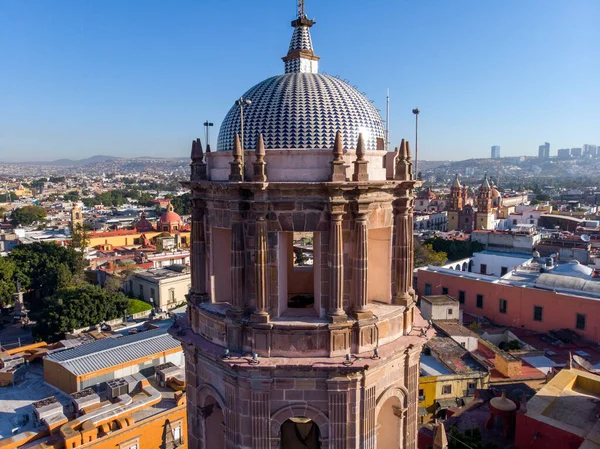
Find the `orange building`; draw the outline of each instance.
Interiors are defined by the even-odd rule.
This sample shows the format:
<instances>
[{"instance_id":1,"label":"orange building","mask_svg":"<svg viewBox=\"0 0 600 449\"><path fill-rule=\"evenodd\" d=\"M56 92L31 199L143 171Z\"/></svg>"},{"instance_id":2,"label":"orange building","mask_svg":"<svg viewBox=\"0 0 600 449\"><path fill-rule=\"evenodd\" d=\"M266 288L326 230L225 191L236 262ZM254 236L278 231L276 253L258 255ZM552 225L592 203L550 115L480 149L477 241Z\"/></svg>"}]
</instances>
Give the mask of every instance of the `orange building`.
<instances>
[{"instance_id":1,"label":"orange building","mask_svg":"<svg viewBox=\"0 0 600 449\"><path fill-rule=\"evenodd\" d=\"M144 377L132 383L125 383L117 393L108 391L108 398L104 400L90 388L71 395L72 403L65 406L53 396L33 403L32 421L34 425L31 429L7 438L0 440L0 449L15 449L25 447L29 449L150 449L187 449L187 443L184 437L187 433L185 393L169 391L156 383L152 384Z\"/></svg>"}]
</instances>

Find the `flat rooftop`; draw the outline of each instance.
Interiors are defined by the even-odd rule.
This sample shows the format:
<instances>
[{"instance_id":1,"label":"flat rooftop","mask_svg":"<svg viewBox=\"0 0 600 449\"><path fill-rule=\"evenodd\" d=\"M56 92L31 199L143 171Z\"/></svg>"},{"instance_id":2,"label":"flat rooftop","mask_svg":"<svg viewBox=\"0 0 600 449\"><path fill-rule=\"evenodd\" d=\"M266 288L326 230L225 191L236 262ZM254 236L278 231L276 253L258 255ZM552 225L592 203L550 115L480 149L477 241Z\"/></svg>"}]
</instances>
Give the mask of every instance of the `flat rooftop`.
<instances>
[{"instance_id":1,"label":"flat rooftop","mask_svg":"<svg viewBox=\"0 0 600 449\"><path fill-rule=\"evenodd\" d=\"M71 397L56 388L44 382L43 375L43 370L41 364L34 363L29 365L22 381L7 387L0 387L0 439L11 437L13 429L17 429L18 434L25 431L35 431L36 429L31 419L31 414L33 411L32 404L37 401L53 396L63 405L71 404Z\"/></svg>"},{"instance_id":2,"label":"flat rooftop","mask_svg":"<svg viewBox=\"0 0 600 449\"><path fill-rule=\"evenodd\" d=\"M420 299L423 301L429 302L430 304L437 305L454 305L459 304L457 300L448 295L432 295L430 296L424 296Z\"/></svg>"},{"instance_id":3,"label":"flat rooftop","mask_svg":"<svg viewBox=\"0 0 600 449\"><path fill-rule=\"evenodd\" d=\"M600 411L600 376L573 369L563 369L527 403L527 416L552 426L580 436L585 438L599 424L597 416Z\"/></svg>"},{"instance_id":4,"label":"flat rooftop","mask_svg":"<svg viewBox=\"0 0 600 449\"><path fill-rule=\"evenodd\" d=\"M158 268L156 269L150 269L148 270L135 272L136 277L144 278L151 281L157 281L185 276L190 276L189 270L183 270L164 268ZM173 267L177 267L175 264Z\"/></svg>"}]
</instances>

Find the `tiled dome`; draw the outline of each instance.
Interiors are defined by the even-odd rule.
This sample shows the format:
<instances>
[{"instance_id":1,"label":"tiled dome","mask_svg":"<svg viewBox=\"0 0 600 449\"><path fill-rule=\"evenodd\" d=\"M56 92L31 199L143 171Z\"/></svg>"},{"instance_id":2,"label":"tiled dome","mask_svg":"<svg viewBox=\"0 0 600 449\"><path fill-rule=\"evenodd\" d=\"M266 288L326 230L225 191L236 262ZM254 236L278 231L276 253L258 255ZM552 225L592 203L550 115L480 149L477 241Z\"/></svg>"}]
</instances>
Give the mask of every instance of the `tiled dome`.
<instances>
[{"instance_id":1,"label":"tiled dome","mask_svg":"<svg viewBox=\"0 0 600 449\"><path fill-rule=\"evenodd\" d=\"M355 89L340 79L327 75L312 73L289 73L266 79L244 93L243 98L251 100L252 104L244 107L244 145L246 149L254 149L258 132L263 134L266 149L332 149L336 131L340 131L343 138L344 148L352 149L356 147L359 133L364 132L366 150L377 150L377 138L384 138L384 124L378 112L371 102ZM221 126L218 139L218 151L232 150L235 133L240 133L240 113L238 105L234 105L227 114Z\"/></svg>"},{"instance_id":2,"label":"tiled dome","mask_svg":"<svg viewBox=\"0 0 600 449\"><path fill-rule=\"evenodd\" d=\"M252 103L244 106L244 149L254 149L258 133L263 133L265 149L333 149L336 131L341 132L345 149L355 149L359 133L363 133L366 150L377 150L377 138L384 139L384 125L378 111L368 99L354 88L339 78L317 73L319 57L314 54L309 28L315 23L301 15L293 24L294 29L287 56L283 58L285 65L285 74L269 78L259 83L242 95ZM240 106L233 104L222 123L218 138L217 151L233 150L234 135L240 132Z\"/></svg>"}]
</instances>

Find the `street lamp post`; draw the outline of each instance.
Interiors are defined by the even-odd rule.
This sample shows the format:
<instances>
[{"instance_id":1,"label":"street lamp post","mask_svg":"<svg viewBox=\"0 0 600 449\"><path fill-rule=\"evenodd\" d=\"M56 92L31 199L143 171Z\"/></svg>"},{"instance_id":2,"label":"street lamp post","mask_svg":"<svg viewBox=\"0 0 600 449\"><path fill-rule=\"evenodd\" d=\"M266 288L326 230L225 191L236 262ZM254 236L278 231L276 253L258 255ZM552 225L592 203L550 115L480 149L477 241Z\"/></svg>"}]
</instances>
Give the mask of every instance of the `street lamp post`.
<instances>
[{"instance_id":1,"label":"street lamp post","mask_svg":"<svg viewBox=\"0 0 600 449\"><path fill-rule=\"evenodd\" d=\"M210 144L209 137L209 133L210 127L211 127L215 124L211 123L213 122L205 121L203 125L204 125L205 129L205 140L207 147L208 148Z\"/></svg>"},{"instance_id":2,"label":"street lamp post","mask_svg":"<svg viewBox=\"0 0 600 449\"><path fill-rule=\"evenodd\" d=\"M420 112L421 111L417 108L416 108L412 110L412 113L415 114L415 120L416 118L415 127L415 177L417 180L419 175L418 166L418 116Z\"/></svg>"},{"instance_id":3,"label":"street lamp post","mask_svg":"<svg viewBox=\"0 0 600 449\"><path fill-rule=\"evenodd\" d=\"M244 134L244 113L243 113L245 105L251 105L251 100L240 97L236 102L240 109L240 133L241 131L240 139L242 154L242 181L244 181L245 163L245 157Z\"/></svg>"}]
</instances>

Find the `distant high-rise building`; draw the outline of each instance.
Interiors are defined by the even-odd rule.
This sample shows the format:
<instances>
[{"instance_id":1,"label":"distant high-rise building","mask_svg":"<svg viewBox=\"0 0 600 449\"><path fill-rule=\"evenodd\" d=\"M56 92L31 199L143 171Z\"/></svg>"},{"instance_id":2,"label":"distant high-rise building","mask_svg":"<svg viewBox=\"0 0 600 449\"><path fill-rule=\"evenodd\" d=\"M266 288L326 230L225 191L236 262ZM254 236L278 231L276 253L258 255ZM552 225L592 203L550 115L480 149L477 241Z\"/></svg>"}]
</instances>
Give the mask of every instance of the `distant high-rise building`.
<instances>
[{"instance_id":1,"label":"distant high-rise building","mask_svg":"<svg viewBox=\"0 0 600 449\"><path fill-rule=\"evenodd\" d=\"M558 160L559 159L569 159L571 156L571 150L567 148L568 149L559 149L557 153Z\"/></svg>"},{"instance_id":2,"label":"distant high-rise building","mask_svg":"<svg viewBox=\"0 0 600 449\"><path fill-rule=\"evenodd\" d=\"M544 144L539 146L538 153L538 158L541 159L548 159L550 156L550 143L546 142Z\"/></svg>"},{"instance_id":3,"label":"distant high-rise building","mask_svg":"<svg viewBox=\"0 0 600 449\"><path fill-rule=\"evenodd\" d=\"M491 147L491 158L494 159L500 158L500 147L501 146L495 145Z\"/></svg>"},{"instance_id":4,"label":"distant high-rise building","mask_svg":"<svg viewBox=\"0 0 600 449\"><path fill-rule=\"evenodd\" d=\"M571 157L578 158L580 158L582 155L582 148L572 148L571 151Z\"/></svg>"},{"instance_id":5,"label":"distant high-rise building","mask_svg":"<svg viewBox=\"0 0 600 449\"><path fill-rule=\"evenodd\" d=\"M598 146L589 144L584 144L583 147L583 155L585 156L592 157L596 157L598 154Z\"/></svg>"}]
</instances>

